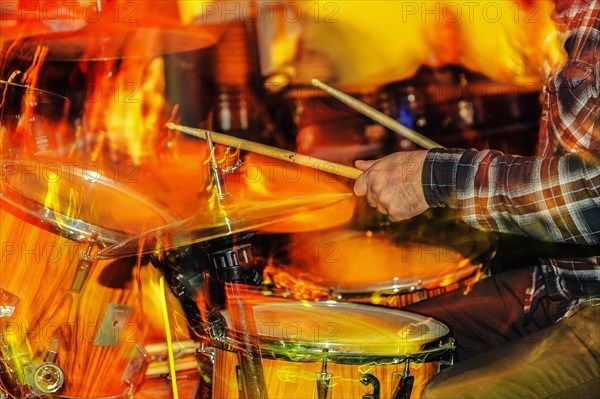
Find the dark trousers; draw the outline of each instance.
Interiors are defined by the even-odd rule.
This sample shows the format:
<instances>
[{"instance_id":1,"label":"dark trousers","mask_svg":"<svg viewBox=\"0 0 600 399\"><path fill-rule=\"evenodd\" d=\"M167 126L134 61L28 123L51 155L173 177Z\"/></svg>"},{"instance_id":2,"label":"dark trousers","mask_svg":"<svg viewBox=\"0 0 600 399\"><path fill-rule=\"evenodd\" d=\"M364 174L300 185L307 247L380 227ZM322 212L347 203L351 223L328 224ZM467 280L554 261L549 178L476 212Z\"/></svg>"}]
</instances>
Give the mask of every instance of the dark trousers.
<instances>
[{"instance_id":1,"label":"dark trousers","mask_svg":"<svg viewBox=\"0 0 600 399\"><path fill-rule=\"evenodd\" d=\"M533 313L529 322L525 324L524 304L526 288L531 285L533 268L525 268L499 274L483 280L476 284L466 296L460 289L408 306L406 310L434 317L451 327L457 346L455 365L441 371L427 386L423 398L600 398L600 306L590 306L556 322L558 303L544 298Z\"/></svg>"}]
</instances>

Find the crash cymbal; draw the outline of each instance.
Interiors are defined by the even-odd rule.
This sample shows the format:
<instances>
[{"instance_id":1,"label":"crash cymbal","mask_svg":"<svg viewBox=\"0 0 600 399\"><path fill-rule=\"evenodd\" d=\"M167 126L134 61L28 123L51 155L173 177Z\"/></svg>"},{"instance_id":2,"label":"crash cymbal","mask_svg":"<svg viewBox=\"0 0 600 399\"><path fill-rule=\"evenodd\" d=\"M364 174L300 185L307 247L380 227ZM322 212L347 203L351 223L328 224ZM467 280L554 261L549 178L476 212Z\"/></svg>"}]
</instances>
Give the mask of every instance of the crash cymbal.
<instances>
[{"instance_id":1,"label":"crash cymbal","mask_svg":"<svg viewBox=\"0 0 600 399\"><path fill-rule=\"evenodd\" d=\"M3 50L10 48L11 56L22 59L32 59L38 46L44 46L49 49L45 59L49 61L83 61L142 58L195 50L211 46L217 42L223 29L220 25L183 27L175 24L157 25L149 23L145 25L104 22L100 22L83 27L75 31L55 32L30 35L26 37L6 42Z\"/></svg>"},{"instance_id":2,"label":"crash cymbal","mask_svg":"<svg viewBox=\"0 0 600 399\"><path fill-rule=\"evenodd\" d=\"M217 201L211 206L203 201L196 204L198 210L196 214L184 220L160 227L106 248L98 253L99 259L113 258L153 253L158 250L184 247L218 238L245 232L259 230L268 225L302 213L331 206L353 196L348 194L325 194L300 196L280 199L264 199L264 197L251 197L229 198L222 201Z\"/></svg>"}]
</instances>

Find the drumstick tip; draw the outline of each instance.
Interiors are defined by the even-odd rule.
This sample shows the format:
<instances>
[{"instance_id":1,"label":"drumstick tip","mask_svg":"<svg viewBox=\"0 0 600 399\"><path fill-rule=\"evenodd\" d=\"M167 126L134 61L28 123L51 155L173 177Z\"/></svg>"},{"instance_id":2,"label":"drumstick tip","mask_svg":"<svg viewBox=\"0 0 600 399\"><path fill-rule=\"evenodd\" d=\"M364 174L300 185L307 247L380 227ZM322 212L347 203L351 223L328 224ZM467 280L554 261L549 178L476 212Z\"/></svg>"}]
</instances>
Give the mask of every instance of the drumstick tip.
<instances>
[{"instance_id":1,"label":"drumstick tip","mask_svg":"<svg viewBox=\"0 0 600 399\"><path fill-rule=\"evenodd\" d=\"M319 80L315 78L313 78L312 77L311 82L313 86L321 88L323 85L323 83Z\"/></svg>"},{"instance_id":2,"label":"drumstick tip","mask_svg":"<svg viewBox=\"0 0 600 399\"><path fill-rule=\"evenodd\" d=\"M174 129L174 130L179 126L177 125L176 124L172 122L167 122L165 126L169 129Z\"/></svg>"}]
</instances>

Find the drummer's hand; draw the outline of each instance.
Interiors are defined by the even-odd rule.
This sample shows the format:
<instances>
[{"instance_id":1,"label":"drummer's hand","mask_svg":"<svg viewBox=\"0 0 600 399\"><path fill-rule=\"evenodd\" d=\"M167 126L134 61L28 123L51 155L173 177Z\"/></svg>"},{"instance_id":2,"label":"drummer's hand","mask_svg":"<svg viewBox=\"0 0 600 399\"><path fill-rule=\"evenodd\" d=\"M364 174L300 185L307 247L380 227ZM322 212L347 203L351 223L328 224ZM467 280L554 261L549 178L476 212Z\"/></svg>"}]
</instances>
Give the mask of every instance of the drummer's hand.
<instances>
[{"instance_id":1,"label":"drummer's hand","mask_svg":"<svg viewBox=\"0 0 600 399\"><path fill-rule=\"evenodd\" d=\"M354 187L354 193L359 196L366 195L369 205L378 209L381 213L388 214L392 220L397 221L408 219L423 213L428 207L423 193L421 176L423 164L427 151L411 151L409 152L397 152L378 160L368 161L356 161L355 166L364 172L356 181Z\"/></svg>"}]
</instances>

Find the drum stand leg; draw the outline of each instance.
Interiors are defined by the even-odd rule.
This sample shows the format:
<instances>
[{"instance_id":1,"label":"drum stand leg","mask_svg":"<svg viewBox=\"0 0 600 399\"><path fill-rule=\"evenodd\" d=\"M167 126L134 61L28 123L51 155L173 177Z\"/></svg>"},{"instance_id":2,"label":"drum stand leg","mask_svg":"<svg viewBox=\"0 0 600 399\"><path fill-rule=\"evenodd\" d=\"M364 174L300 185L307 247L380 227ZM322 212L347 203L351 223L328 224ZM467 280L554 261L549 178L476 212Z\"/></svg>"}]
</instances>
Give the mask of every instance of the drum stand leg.
<instances>
[{"instance_id":1,"label":"drum stand leg","mask_svg":"<svg viewBox=\"0 0 600 399\"><path fill-rule=\"evenodd\" d=\"M410 360L406 358L405 365L405 371L396 373L393 374L399 377L399 381L397 386L393 391L392 399L410 399L414 382L414 376L410 375Z\"/></svg>"}]
</instances>

